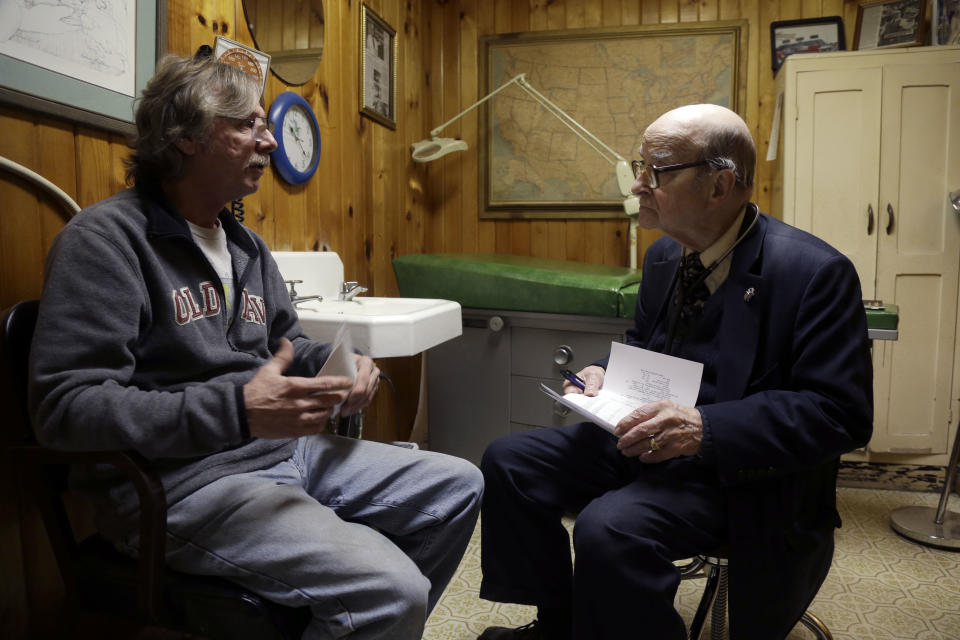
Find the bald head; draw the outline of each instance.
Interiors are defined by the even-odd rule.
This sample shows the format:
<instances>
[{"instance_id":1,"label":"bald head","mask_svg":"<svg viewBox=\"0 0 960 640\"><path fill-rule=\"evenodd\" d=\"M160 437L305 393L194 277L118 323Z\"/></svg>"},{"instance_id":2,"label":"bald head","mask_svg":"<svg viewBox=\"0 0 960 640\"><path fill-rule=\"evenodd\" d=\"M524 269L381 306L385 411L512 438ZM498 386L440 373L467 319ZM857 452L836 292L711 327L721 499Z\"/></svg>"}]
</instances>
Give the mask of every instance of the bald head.
<instances>
[{"instance_id":1,"label":"bald head","mask_svg":"<svg viewBox=\"0 0 960 640\"><path fill-rule=\"evenodd\" d=\"M730 109L712 104L697 104L683 106L667 112L654 121L644 133L644 140L662 147L686 150L698 157L709 161L713 169L729 169L733 171L740 187L752 193L756 153L750 130L740 116Z\"/></svg>"}]
</instances>

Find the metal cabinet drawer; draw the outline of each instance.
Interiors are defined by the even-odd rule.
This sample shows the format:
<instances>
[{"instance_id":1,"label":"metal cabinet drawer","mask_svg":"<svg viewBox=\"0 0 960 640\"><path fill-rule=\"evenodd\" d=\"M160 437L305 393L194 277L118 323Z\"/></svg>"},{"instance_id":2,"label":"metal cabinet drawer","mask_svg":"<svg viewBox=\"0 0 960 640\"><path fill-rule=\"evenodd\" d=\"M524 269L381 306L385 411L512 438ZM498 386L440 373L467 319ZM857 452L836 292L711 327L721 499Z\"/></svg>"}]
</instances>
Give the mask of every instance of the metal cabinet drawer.
<instances>
[{"instance_id":1,"label":"metal cabinet drawer","mask_svg":"<svg viewBox=\"0 0 960 640\"><path fill-rule=\"evenodd\" d=\"M560 370L566 368L575 372L597 360L609 355L611 342L623 342L623 335L614 333L593 333L582 331L553 330L515 327L512 331L511 340L511 374L548 379L561 379Z\"/></svg>"},{"instance_id":2,"label":"metal cabinet drawer","mask_svg":"<svg viewBox=\"0 0 960 640\"><path fill-rule=\"evenodd\" d=\"M510 407L510 422L536 426L561 426L582 421L582 417L562 406L562 416L555 411L554 401L540 390L539 386L542 381L557 390L561 389L559 380L552 381L514 375L510 381L511 402Z\"/></svg>"}]
</instances>

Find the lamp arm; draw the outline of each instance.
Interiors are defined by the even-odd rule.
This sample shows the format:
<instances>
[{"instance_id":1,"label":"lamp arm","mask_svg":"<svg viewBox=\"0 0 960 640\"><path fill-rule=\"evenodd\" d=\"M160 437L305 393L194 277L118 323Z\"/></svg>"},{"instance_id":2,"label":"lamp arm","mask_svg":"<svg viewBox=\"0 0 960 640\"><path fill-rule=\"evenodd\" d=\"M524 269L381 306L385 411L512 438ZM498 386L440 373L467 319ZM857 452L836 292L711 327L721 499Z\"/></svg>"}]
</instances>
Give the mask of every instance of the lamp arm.
<instances>
[{"instance_id":1,"label":"lamp arm","mask_svg":"<svg viewBox=\"0 0 960 640\"><path fill-rule=\"evenodd\" d=\"M519 87L527 93L554 115L579 137L612 164L616 165L618 161L624 161L624 158L600 140L559 107L543 95L525 80L524 73L512 80L516 80Z\"/></svg>"},{"instance_id":2,"label":"lamp arm","mask_svg":"<svg viewBox=\"0 0 960 640\"><path fill-rule=\"evenodd\" d=\"M430 131L430 136L434 138L446 127L494 96L512 84L517 83L523 83L525 74L519 74L508 81L476 102L448 121Z\"/></svg>"}]
</instances>

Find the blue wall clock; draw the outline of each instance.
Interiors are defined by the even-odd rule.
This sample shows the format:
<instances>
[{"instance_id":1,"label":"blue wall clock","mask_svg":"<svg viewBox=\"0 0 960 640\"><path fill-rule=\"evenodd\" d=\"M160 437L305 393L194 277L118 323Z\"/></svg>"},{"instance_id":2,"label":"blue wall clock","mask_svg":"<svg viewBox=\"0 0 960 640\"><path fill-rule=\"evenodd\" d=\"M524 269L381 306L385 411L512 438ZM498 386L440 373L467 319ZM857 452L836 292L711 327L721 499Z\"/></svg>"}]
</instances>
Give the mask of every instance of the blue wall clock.
<instances>
[{"instance_id":1,"label":"blue wall clock","mask_svg":"<svg viewBox=\"0 0 960 640\"><path fill-rule=\"evenodd\" d=\"M300 95L289 91L280 94L271 105L268 118L275 125L274 136L278 145L271 155L273 163L281 177L287 182L294 185L303 184L313 175L317 168L321 150L321 138L317 120L310 106Z\"/></svg>"}]
</instances>

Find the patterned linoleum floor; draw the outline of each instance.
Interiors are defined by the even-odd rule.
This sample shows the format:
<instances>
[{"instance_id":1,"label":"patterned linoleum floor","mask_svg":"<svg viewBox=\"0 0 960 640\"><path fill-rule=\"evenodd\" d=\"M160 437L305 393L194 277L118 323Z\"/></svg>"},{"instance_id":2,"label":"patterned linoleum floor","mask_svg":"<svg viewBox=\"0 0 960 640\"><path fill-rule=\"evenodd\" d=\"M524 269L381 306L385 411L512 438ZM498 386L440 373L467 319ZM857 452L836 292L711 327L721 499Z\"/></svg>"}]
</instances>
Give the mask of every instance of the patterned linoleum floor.
<instances>
[{"instance_id":1,"label":"patterned linoleum floor","mask_svg":"<svg viewBox=\"0 0 960 640\"><path fill-rule=\"evenodd\" d=\"M960 552L945 551L919 545L899 536L889 528L888 514L897 507L911 505L938 506L938 494L858 488L840 488L838 502L844 526L837 531L835 556L831 572L809 610L827 624L836 640L960 640ZM473 640L488 625L520 626L534 618L535 608L495 603L478 599L480 577L479 530L474 536L457 573L428 621L424 640ZM689 624L701 596L702 580L684 580L676 599L678 609ZM799 626L789 635L789 640L800 640L814 636ZM955 495L950 504L953 511L960 511L958 499Z\"/></svg>"}]
</instances>

